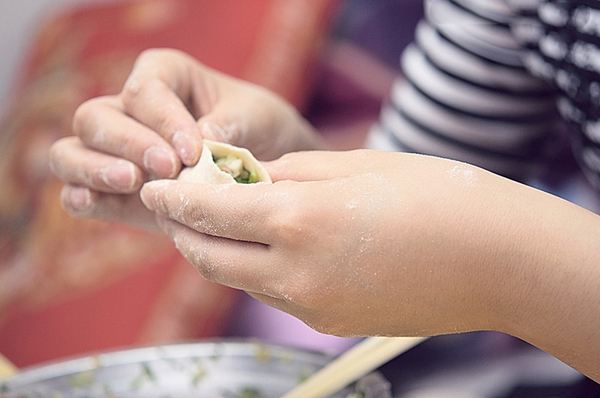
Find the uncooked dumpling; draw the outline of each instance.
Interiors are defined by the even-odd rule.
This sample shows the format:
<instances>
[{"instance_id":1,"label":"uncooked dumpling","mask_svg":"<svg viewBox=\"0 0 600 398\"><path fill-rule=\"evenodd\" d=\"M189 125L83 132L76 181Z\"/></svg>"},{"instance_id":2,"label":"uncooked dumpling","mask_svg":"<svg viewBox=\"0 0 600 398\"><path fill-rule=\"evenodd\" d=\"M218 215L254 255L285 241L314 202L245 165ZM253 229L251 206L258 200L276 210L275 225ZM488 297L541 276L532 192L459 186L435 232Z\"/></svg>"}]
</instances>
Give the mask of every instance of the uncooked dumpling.
<instances>
[{"instance_id":1,"label":"uncooked dumpling","mask_svg":"<svg viewBox=\"0 0 600 398\"><path fill-rule=\"evenodd\" d=\"M228 144L207 140L203 140L203 148L200 160L195 166L183 169L178 178L182 182L192 182L216 184L226 184L239 183L248 184L260 182L272 183L271 179L267 172L258 160L246 149L233 146Z\"/></svg>"}]
</instances>

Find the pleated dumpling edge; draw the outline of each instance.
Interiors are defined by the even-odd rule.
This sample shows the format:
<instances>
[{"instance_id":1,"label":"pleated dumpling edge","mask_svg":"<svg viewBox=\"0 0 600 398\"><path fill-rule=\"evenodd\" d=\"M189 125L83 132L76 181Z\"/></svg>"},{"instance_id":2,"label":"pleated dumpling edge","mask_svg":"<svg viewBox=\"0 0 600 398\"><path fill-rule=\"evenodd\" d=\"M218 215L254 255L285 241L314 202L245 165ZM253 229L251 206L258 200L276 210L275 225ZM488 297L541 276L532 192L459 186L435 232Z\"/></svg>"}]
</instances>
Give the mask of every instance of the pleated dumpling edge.
<instances>
[{"instance_id":1,"label":"pleated dumpling edge","mask_svg":"<svg viewBox=\"0 0 600 398\"><path fill-rule=\"evenodd\" d=\"M226 184L239 183L248 184L260 182L271 183L272 181L267 171L257 159L252 154L249 150L224 143L208 140L204 140L202 153L199 161L195 166L186 168L179 175L178 180L185 182L192 182L214 184Z\"/></svg>"}]
</instances>

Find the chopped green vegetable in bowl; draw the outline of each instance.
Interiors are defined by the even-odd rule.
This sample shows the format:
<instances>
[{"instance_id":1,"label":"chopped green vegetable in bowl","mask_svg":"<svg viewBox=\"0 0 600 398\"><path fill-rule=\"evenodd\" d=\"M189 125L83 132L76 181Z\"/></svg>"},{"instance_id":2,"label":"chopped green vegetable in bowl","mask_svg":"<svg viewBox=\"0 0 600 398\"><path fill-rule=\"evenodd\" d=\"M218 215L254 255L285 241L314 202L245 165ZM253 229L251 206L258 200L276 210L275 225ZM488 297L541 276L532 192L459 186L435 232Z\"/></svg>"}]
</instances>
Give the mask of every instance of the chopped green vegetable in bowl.
<instances>
[{"instance_id":1,"label":"chopped green vegetable in bowl","mask_svg":"<svg viewBox=\"0 0 600 398\"><path fill-rule=\"evenodd\" d=\"M248 341L215 341L142 348L99 354L92 357L84 357L23 370L12 378L0 381L0 397L5 398L36 398L40 397L59 398L114 398L118 397L143 398L209 397L214 398L278 398L296 386L299 381L304 379L326 365L332 359L324 355L301 350ZM363 378L353 386L334 394L331 398L391 398L389 383L380 377L373 379L374 374Z\"/></svg>"}]
</instances>

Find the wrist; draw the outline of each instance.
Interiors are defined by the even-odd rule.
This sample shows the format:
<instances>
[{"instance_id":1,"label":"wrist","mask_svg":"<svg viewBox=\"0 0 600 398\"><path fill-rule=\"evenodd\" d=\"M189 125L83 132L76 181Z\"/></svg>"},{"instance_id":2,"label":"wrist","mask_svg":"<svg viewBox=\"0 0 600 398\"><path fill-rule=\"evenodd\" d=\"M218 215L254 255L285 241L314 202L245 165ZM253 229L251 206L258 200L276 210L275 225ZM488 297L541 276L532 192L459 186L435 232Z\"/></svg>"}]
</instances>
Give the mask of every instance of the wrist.
<instances>
[{"instance_id":1,"label":"wrist","mask_svg":"<svg viewBox=\"0 0 600 398\"><path fill-rule=\"evenodd\" d=\"M440 333L473 330L497 330L521 338L550 353L596 380L600 380L598 361L600 357L600 341L597 337L600 323L600 289L600 217L561 199L470 166L452 162L448 179L448 163L429 159L415 170L405 166L403 174L418 175L423 168L432 167L424 176L443 175L443 179L434 179L433 183L417 185L412 192L418 203L418 214L407 219L419 220L411 232L429 242L426 253L420 252L413 262L430 256L439 260L432 309L442 309L432 316L436 321L435 326Z\"/></svg>"},{"instance_id":2,"label":"wrist","mask_svg":"<svg viewBox=\"0 0 600 398\"><path fill-rule=\"evenodd\" d=\"M457 287L453 301L457 307L457 315L465 321L465 327L474 330L496 330L523 338L535 317L541 294L539 284L543 282L544 272L551 268L555 271L559 268L558 261L569 257L563 241L565 219L575 206L545 193L474 167L473 183L467 186L453 183L445 197L457 203L447 203L444 220L453 226L443 226L436 222L431 223L442 230L452 231L454 246L447 249L459 275L455 282Z\"/></svg>"},{"instance_id":3,"label":"wrist","mask_svg":"<svg viewBox=\"0 0 600 398\"><path fill-rule=\"evenodd\" d=\"M482 222L478 230L486 231L488 244L484 258L484 267L481 273L480 294L485 305L484 322L486 329L495 330L521 337L532 324L536 315L536 308L540 293L539 283L543 283L544 267L555 268L552 264L560 256L555 252L561 248L560 244L548 244L560 229L556 217L557 210L551 210L556 199L544 193L515 182L491 174L490 185L483 188L486 192L481 211L485 214L478 217Z\"/></svg>"},{"instance_id":4,"label":"wrist","mask_svg":"<svg viewBox=\"0 0 600 398\"><path fill-rule=\"evenodd\" d=\"M510 202L514 209L507 225L504 234L507 259L497 258L496 266L498 272L490 277L498 281L499 290L489 289L495 307L491 312L492 328L520 338L554 355L592 377L598 377L597 360L600 355L600 346L597 342L597 330L600 323L597 288L600 278L599 266L600 262L599 220L598 216L561 199L515 183Z\"/></svg>"}]
</instances>

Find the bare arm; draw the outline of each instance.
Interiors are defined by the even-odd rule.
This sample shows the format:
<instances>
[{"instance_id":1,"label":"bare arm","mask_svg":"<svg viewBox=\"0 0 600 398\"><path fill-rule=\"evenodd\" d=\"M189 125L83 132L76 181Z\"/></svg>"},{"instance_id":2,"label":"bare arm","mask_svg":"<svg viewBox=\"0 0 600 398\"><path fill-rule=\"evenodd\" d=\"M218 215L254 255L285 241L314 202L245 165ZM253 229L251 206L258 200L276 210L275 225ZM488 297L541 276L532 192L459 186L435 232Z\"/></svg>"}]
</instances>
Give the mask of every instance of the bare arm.
<instances>
[{"instance_id":1,"label":"bare arm","mask_svg":"<svg viewBox=\"0 0 600 398\"><path fill-rule=\"evenodd\" d=\"M500 321L499 329L523 339L556 356L596 381L600 380L600 217L579 207L550 195L514 184L512 205L518 207L518 211L512 211L514 228L509 226L505 238L513 243L514 249L511 263L503 263L501 258L498 266L508 277L500 293L504 299L503 313L497 314Z\"/></svg>"},{"instance_id":2,"label":"bare arm","mask_svg":"<svg viewBox=\"0 0 600 398\"><path fill-rule=\"evenodd\" d=\"M141 195L148 209L159 214L162 226L189 260L210 280L245 290L264 301L294 315L321 332L339 335L423 336L478 330L499 330L524 339L549 352L596 380L600 380L600 339L595 339L600 321L600 217L563 200L467 164L432 157L372 151L349 152L315 152L291 154L267 165L275 184L218 187L184 184L180 182L154 182L145 185Z\"/></svg>"}]
</instances>

